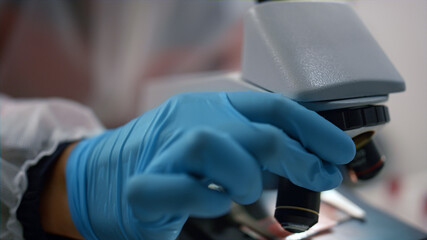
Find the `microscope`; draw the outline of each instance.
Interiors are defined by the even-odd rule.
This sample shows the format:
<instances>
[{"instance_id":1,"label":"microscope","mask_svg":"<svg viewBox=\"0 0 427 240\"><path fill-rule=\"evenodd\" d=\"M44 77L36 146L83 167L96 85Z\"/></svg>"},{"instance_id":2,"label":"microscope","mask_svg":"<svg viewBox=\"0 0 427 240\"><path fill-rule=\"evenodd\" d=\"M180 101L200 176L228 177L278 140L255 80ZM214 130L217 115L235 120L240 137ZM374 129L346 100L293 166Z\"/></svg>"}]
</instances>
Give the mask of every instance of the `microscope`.
<instances>
[{"instance_id":1,"label":"microscope","mask_svg":"<svg viewBox=\"0 0 427 240\"><path fill-rule=\"evenodd\" d=\"M270 1L260 0L246 15L244 21L244 37L241 73L214 74L201 78L197 75L192 78L187 76L181 79L151 86L146 93L146 108L154 107L173 95L183 92L208 91L263 91L279 93L318 113L344 131L354 140L357 152L355 158L342 169L352 181L367 180L377 175L384 165L384 158L378 151L371 137L385 124L390 121L388 109L383 103L387 101L389 94L406 90L404 81L375 40L349 5L344 2L320 2ZM305 231L318 222L320 199L320 193L305 189L295 185L284 177L279 182L275 217L285 230L295 233Z\"/></svg>"}]
</instances>

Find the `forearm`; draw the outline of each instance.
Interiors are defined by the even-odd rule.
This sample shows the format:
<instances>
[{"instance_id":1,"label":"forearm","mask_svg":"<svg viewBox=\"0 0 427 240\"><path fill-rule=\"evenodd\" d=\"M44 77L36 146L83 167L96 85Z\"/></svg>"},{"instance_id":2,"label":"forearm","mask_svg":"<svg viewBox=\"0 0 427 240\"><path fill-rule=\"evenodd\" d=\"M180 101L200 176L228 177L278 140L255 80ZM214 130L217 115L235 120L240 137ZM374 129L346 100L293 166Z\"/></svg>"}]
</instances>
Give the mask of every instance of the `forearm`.
<instances>
[{"instance_id":1,"label":"forearm","mask_svg":"<svg viewBox=\"0 0 427 240\"><path fill-rule=\"evenodd\" d=\"M42 228L45 232L77 239L84 239L77 230L72 220L69 210L67 196L65 174L65 168L68 156L76 144L75 143L68 146L63 152L51 169L42 193L40 201L40 216Z\"/></svg>"}]
</instances>

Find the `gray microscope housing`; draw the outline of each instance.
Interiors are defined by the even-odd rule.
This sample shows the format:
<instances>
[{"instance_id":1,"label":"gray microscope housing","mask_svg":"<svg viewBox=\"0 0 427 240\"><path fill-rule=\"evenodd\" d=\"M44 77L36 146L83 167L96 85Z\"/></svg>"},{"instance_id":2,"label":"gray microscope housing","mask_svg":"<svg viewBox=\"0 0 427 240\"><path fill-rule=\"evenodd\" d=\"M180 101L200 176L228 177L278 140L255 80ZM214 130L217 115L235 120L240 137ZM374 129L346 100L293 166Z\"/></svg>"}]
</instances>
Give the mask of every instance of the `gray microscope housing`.
<instances>
[{"instance_id":1,"label":"gray microscope housing","mask_svg":"<svg viewBox=\"0 0 427 240\"><path fill-rule=\"evenodd\" d=\"M403 91L405 87L404 81L377 43L349 5L344 3L318 2L276 2L263 3L250 10L245 20L242 73L242 78L269 91L279 92L286 96L302 103L325 102L355 98L378 97L387 96L389 93Z\"/></svg>"}]
</instances>

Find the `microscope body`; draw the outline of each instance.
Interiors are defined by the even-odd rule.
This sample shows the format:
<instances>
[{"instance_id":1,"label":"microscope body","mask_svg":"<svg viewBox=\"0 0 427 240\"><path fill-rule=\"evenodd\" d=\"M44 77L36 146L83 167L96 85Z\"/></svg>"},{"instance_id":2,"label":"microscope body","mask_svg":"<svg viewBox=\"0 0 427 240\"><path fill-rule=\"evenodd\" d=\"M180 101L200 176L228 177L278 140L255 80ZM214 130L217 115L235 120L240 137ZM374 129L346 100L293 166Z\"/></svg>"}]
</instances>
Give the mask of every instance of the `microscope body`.
<instances>
[{"instance_id":1,"label":"microscope body","mask_svg":"<svg viewBox=\"0 0 427 240\"><path fill-rule=\"evenodd\" d=\"M356 158L348 165L349 173L353 175L353 179L370 179L383 167L383 160L370 139L373 134L389 121L388 108L380 104L387 101L389 93L405 91L404 81L375 40L348 4L336 2L299 2L273 1L257 5L250 9L244 20L244 38L241 73L227 73L197 74L155 84L148 87L144 93L144 110L154 107L173 95L184 92L207 91L263 91L280 93L296 101L309 109L317 112L343 130L355 141L357 152ZM317 216L308 213L318 212L318 208L313 210L313 202L318 205L321 201L312 198L319 198L320 194L295 186L285 187L290 193L280 194L281 186L279 190L276 218L288 231L297 232L306 230L317 222ZM299 196L299 189L303 192L301 197L290 198L290 195ZM284 179L284 185L293 185ZM280 203L283 199L292 202ZM295 206L303 202L303 206ZM302 198L308 201L300 201Z\"/></svg>"}]
</instances>

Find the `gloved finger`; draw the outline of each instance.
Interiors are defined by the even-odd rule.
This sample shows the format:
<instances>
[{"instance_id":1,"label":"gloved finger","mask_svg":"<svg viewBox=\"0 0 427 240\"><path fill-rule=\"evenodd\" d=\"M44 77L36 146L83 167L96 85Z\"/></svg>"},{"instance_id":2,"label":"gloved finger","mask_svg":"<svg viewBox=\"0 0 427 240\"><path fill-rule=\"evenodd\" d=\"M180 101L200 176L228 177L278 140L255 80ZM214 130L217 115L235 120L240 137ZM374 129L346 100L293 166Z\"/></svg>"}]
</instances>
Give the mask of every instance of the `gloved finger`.
<instances>
[{"instance_id":1,"label":"gloved finger","mask_svg":"<svg viewBox=\"0 0 427 240\"><path fill-rule=\"evenodd\" d=\"M270 171L279 175L285 176L295 184L302 187L316 191L324 191L338 187L342 181L342 176L337 166L329 162L323 161L315 155L308 152L296 141L290 138L288 138L286 149L282 149L283 153L278 153L278 155L287 155L286 161L264 161L263 166Z\"/></svg>"},{"instance_id":2,"label":"gloved finger","mask_svg":"<svg viewBox=\"0 0 427 240\"><path fill-rule=\"evenodd\" d=\"M350 137L337 127L316 113L289 99L279 94L256 92L233 92L227 94L230 104L241 114L250 120L254 122L271 124L281 129L292 138L299 141L304 147L326 161L338 164L345 164L352 160L355 154L355 147L353 142Z\"/></svg>"},{"instance_id":3,"label":"gloved finger","mask_svg":"<svg viewBox=\"0 0 427 240\"><path fill-rule=\"evenodd\" d=\"M297 141L291 138L280 129L268 124L252 123L251 124L236 122L224 124L218 127L221 131L227 132L233 139L254 156L264 169L289 179L296 185L317 191L322 191L336 187L341 183L342 179L341 173L336 165L326 161L324 161L314 154L309 152Z\"/></svg>"},{"instance_id":4,"label":"gloved finger","mask_svg":"<svg viewBox=\"0 0 427 240\"><path fill-rule=\"evenodd\" d=\"M198 127L187 132L155 159L151 165L147 168L147 172L162 173L189 173L203 180L208 179L214 183L223 187L233 200L239 203L244 204L252 203L260 197L262 190L262 182L260 164L243 148L237 143L227 134L217 130L205 127Z\"/></svg>"},{"instance_id":5,"label":"gloved finger","mask_svg":"<svg viewBox=\"0 0 427 240\"><path fill-rule=\"evenodd\" d=\"M269 190L273 189L277 189L279 180L279 176L276 174L271 173L273 172L267 171L262 171L263 187L263 189Z\"/></svg>"},{"instance_id":6,"label":"gloved finger","mask_svg":"<svg viewBox=\"0 0 427 240\"><path fill-rule=\"evenodd\" d=\"M162 220L163 216L182 217L186 217L189 215L200 217L216 217L224 214L229 211L231 203L230 198L224 193L212 190L202 185L199 180L185 174L141 174L132 177L126 185L126 195L134 216L144 223Z\"/></svg>"}]
</instances>

